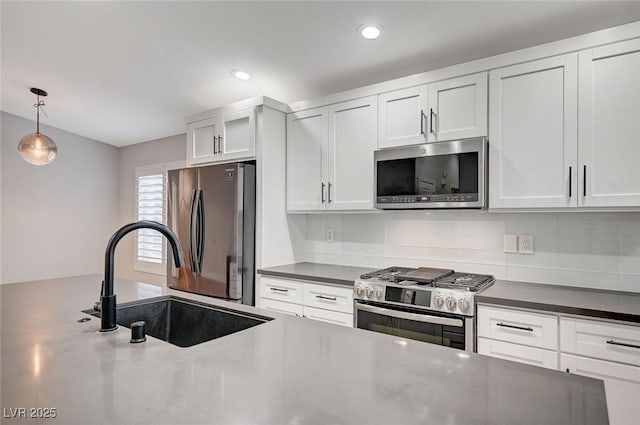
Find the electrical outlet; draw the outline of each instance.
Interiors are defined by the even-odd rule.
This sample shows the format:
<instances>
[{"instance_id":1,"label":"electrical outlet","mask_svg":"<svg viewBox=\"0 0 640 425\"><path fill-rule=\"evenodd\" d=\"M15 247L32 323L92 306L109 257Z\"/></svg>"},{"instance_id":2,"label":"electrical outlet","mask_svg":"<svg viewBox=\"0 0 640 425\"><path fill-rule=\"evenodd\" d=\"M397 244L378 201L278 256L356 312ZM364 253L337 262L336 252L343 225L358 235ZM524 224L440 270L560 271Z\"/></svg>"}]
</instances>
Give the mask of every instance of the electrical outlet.
<instances>
[{"instance_id":1,"label":"electrical outlet","mask_svg":"<svg viewBox=\"0 0 640 425\"><path fill-rule=\"evenodd\" d=\"M533 235L519 235L518 237L519 249L518 249L521 254L533 254L534 252L534 239Z\"/></svg>"},{"instance_id":2,"label":"electrical outlet","mask_svg":"<svg viewBox=\"0 0 640 425\"><path fill-rule=\"evenodd\" d=\"M326 242L334 242L334 239L335 231L333 227L327 227L326 230Z\"/></svg>"},{"instance_id":3,"label":"electrical outlet","mask_svg":"<svg viewBox=\"0 0 640 425\"><path fill-rule=\"evenodd\" d=\"M518 235L506 234L504 236L503 249L505 253L518 253Z\"/></svg>"}]
</instances>

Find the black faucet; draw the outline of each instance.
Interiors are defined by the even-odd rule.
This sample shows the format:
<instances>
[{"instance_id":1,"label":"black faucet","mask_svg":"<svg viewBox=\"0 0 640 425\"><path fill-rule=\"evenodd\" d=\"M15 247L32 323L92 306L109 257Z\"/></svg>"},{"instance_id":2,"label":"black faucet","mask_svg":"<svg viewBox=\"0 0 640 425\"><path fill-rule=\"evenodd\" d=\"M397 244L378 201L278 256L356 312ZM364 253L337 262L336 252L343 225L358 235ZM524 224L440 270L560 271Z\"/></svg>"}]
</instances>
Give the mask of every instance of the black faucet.
<instances>
[{"instance_id":1,"label":"black faucet","mask_svg":"<svg viewBox=\"0 0 640 425\"><path fill-rule=\"evenodd\" d=\"M107 332L117 329L116 320L116 296L114 293L114 257L116 245L124 236L132 231L143 228L153 229L164 235L168 240L172 248L175 264L179 268L184 264L183 253L179 241L174 233L166 226L160 223L153 221L138 221L126 225L116 231L108 242L105 254L105 271L104 280L102 284L102 294L100 299L101 309L101 325L100 332Z\"/></svg>"}]
</instances>

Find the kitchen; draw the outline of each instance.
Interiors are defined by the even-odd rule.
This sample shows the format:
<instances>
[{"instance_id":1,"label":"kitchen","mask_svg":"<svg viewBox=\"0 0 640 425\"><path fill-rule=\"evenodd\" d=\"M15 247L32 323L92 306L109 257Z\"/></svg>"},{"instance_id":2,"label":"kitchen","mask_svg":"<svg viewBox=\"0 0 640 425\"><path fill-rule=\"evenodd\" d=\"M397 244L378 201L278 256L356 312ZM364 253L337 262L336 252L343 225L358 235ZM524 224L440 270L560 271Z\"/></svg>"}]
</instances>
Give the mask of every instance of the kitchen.
<instances>
[{"instance_id":1,"label":"kitchen","mask_svg":"<svg viewBox=\"0 0 640 425\"><path fill-rule=\"evenodd\" d=\"M3 420L27 423L18 409L64 423L419 423L634 423L640 404L640 177L637 170L638 151L640 2L537 2L279 3L2 3L1 299ZM101 297L106 242L116 230L139 219L161 221L175 231L185 256L178 272L168 243L152 233L125 236L112 245L115 285L105 285L102 297L117 293L118 321L142 299L165 300L174 315L178 304L223 314L225 322L258 321L247 329L184 348L159 339L148 319L146 342L130 344L136 317L113 333L90 310ZM218 167L227 173L216 180L233 183L238 195L240 169L254 171L254 212L249 197L234 196L234 226L206 216L216 210L202 176ZM24 162L16 147L38 125L59 147L53 163L36 167ZM222 273L224 295L167 280L186 271L199 275ZM230 228L243 229L227 239L238 242L218 257L219 244L206 245ZM162 206L149 209L143 194L157 188ZM189 232L180 231L180 207L185 207ZM481 287L459 290L459 285L479 277ZM256 220L239 226L238 211ZM293 43L290 34L299 34L307 45ZM49 92L47 97L30 91L34 86Z\"/></svg>"}]
</instances>

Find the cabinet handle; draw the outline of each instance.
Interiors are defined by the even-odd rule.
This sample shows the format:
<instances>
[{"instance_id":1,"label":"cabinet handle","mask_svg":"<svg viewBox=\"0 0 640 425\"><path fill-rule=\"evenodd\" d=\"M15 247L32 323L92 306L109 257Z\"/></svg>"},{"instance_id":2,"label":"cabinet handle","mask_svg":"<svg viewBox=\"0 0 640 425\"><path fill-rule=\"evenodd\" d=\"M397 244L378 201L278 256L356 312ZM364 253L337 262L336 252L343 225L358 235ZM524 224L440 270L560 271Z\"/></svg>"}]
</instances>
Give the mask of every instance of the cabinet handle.
<instances>
[{"instance_id":1,"label":"cabinet handle","mask_svg":"<svg viewBox=\"0 0 640 425\"><path fill-rule=\"evenodd\" d=\"M219 135L218 138L218 154L222 154L221 141L222 143L223 136Z\"/></svg>"},{"instance_id":2,"label":"cabinet handle","mask_svg":"<svg viewBox=\"0 0 640 425\"><path fill-rule=\"evenodd\" d=\"M316 295L316 298L324 300L337 301L337 298L335 297L329 297L321 295Z\"/></svg>"},{"instance_id":3,"label":"cabinet handle","mask_svg":"<svg viewBox=\"0 0 640 425\"><path fill-rule=\"evenodd\" d=\"M217 151L216 142L217 144L217 136L214 136L213 139L213 148L214 152L213 152L215 156L218 152Z\"/></svg>"},{"instance_id":4,"label":"cabinet handle","mask_svg":"<svg viewBox=\"0 0 640 425\"><path fill-rule=\"evenodd\" d=\"M331 203L331 190L332 184L330 183L328 183L328 203Z\"/></svg>"},{"instance_id":5,"label":"cabinet handle","mask_svg":"<svg viewBox=\"0 0 640 425\"><path fill-rule=\"evenodd\" d=\"M324 194L325 184L323 181L321 184L321 203L324 204L325 202Z\"/></svg>"},{"instance_id":6,"label":"cabinet handle","mask_svg":"<svg viewBox=\"0 0 640 425\"><path fill-rule=\"evenodd\" d=\"M583 167L583 196L586 197L587 195L586 182L587 184L587 167L585 164Z\"/></svg>"},{"instance_id":7,"label":"cabinet handle","mask_svg":"<svg viewBox=\"0 0 640 425\"><path fill-rule=\"evenodd\" d=\"M436 133L434 130L434 119L435 113L434 113L432 108L430 108L430 133L436 135Z\"/></svg>"},{"instance_id":8,"label":"cabinet handle","mask_svg":"<svg viewBox=\"0 0 640 425\"><path fill-rule=\"evenodd\" d=\"M506 324L499 322L501 323L497 323L496 326L510 328L527 331L533 332L533 329L530 327L524 327Z\"/></svg>"},{"instance_id":9,"label":"cabinet handle","mask_svg":"<svg viewBox=\"0 0 640 425\"><path fill-rule=\"evenodd\" d=\"M572 168L570 165L569 170L569 196L571 199L572 195Z\"/></svg>"},{"instance_id":10,"label":"cabinet handle","mask_svg":"<svg viewBox=\"0 0 640 425\"><path fill-rule=\"evenodd\" d=\"M608 344L626 347L640 349L640 345L637 345L619 342L613 340L609 340L605 342Z\"/></svg>"},{"instance_id":11,"label":"cabinet handle","mask_svg":"<svg viewBox=\"0 0 640 425\"><path fill-rule=\"evenodd\" d=\"M425 117L424 110L421 109L420 114L420 134L423 135L425 134L424 129L424 119Z\"/></svg>"},{"instance_id":12,"label":"cabinet handle","mask_svg":"<svg viewBox=\"0 0 640 425\"><path fill-rule=\"evenodd\" d=\"M286 293L290 290L287 289L284 289L272 287L270 287L270 290L273 291L279 292Z\"/></svg>"}]
</instances>

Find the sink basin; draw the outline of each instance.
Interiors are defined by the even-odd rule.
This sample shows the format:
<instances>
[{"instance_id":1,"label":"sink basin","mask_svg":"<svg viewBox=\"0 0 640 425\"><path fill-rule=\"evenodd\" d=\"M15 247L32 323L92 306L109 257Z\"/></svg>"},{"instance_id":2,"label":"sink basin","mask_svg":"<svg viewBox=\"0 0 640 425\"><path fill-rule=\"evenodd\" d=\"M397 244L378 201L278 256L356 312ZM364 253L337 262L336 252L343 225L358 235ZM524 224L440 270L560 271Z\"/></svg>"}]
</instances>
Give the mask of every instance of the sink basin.
<instances>
[{"instance_id":1,"label":"sink basin","mask_svg":"<svg viewBox=\"0 0 640 425\"><path fill-rule=\"evenodd\" d=\"M146 334L181 347L188 347L250 328L272 320L271 318L206 304L173 296L166 296L157 298L116 305L116 321L118 325L130 328L132 323L138 321L146 321ZM82 311L96 317L100 317L100 312L91 309Z\"/></svg>"}]
</instances>

